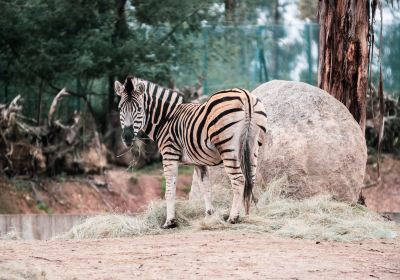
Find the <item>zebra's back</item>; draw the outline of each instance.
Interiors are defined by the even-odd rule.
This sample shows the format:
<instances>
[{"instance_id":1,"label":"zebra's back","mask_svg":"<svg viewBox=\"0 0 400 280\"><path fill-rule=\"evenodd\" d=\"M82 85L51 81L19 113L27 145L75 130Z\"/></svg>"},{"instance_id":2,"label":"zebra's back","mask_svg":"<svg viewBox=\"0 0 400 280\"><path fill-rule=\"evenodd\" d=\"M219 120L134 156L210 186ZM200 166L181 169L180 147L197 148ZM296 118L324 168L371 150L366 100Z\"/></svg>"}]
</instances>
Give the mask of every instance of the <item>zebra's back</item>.
<instances>
[{"instance_id":1,"label":"zebra's back","mask_svg":"<svg viewBox=\"0 0 400 280\"><path fill-rule=\"evenodd\" d=\"M251 121L254 109L255 97L245 90L239 89L232 89L215 93L203 104L180 104L159 137L160 141L159 146L162 154L182 162L190 164L211 166L222 163L222 154L237 153L240 145L240 136L243 132L244 127L249 125Z\"/></svg>"}]
</instances>

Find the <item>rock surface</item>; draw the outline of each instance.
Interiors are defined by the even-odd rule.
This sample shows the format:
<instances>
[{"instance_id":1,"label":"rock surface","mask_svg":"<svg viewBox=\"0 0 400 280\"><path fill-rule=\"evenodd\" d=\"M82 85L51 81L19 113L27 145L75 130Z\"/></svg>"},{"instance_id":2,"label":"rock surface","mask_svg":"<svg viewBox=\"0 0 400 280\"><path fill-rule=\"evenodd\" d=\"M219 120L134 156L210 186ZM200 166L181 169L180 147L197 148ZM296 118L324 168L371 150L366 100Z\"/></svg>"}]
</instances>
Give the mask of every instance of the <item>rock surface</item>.
<instances>
[{"instance_id":1,"label":"rock surface","mask_svg":"<svg viewBox=\"0 0 400 280\"><path fill-rule=\"evenodd\" d=\"M267 131L266 144L262 150L261 161L258 167L258 183L266 185L270 182L283 177L287 178L287 184L284 189L284 196L300 199L320 194L332 195L336 199L353 203L357 202L364 179L367 156L367 149L364 137L359 126L345 106L326 92L316 87L304 83L276 80L261 85L251 92L263 101L267 114ZM227 179L220 175L225 172L219 167L209 169L211 185L228 183ZM196 197L198 178L194 178L193 190L191 194L192 198Z\"/></svg>"}]
</instances>

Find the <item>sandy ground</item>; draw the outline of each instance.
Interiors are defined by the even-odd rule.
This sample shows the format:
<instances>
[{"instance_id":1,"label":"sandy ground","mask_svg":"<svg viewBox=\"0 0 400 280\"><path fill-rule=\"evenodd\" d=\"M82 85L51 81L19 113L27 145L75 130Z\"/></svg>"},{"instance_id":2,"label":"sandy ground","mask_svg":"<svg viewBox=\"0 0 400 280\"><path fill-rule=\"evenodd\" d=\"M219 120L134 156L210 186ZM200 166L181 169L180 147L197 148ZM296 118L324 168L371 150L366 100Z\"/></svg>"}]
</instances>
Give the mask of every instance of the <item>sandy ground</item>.
<instances>
[{"instance_id":1,"label":"sandy ground","mask_svg":"<svg viewBox=\"0 0 400 280\"><path fill-rule=\"evenodd\" d=\"M348 243L307 241L281 238L265 234L250 234L213 231L211 232L188 232L157 236L145 236L128 239L122 239L55 241L0 241L0 277L7 274L7 267L18 267L42 270L46 272L46 279L223 279L370 279L400 279L400 239L357 242Z\"/></svg>"}]
</instances>

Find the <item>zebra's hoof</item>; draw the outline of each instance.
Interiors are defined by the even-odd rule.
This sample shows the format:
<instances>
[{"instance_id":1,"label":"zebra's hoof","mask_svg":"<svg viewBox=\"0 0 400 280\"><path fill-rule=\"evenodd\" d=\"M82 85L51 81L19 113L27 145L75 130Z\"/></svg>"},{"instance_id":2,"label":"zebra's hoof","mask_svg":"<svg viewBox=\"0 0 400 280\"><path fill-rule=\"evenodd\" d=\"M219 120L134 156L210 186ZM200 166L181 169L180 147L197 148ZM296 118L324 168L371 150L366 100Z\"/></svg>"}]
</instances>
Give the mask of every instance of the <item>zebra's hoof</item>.
<instances>
[{"instance_id":1,"label":"zebra's hoof","mask_svg":"<svg viewBox=\"0 0 400 280\"><path fill-rule=\"evenodd\" d=\"M215 210L213 209L208 209L206 212L206 216L210 216L214 214L215 212Z\"/></svg>"},{"instance_id":2,"label":"zebra's hoof","mask_svg":"<svg viewBox=\"0 0 400 280\"><path fill-rule=\"evenodd\" d=\"M239 223L239 216L235 216L237 217L232 217L234 218L230 217L228 219L228 223L232 224L236 224Z\"/></svg>"},{"instance_id":3,"label":"zebra's hoof","mask_svg":"<svg viewBox=\"0 0 400 280\"><path fill-rule=\"evenodd\" d=\"M163 226L161 228L165 229L169 229L174 228L178 226L176 219L170 219L172 220L167 220Z\"/></svg>"}]
</instances>

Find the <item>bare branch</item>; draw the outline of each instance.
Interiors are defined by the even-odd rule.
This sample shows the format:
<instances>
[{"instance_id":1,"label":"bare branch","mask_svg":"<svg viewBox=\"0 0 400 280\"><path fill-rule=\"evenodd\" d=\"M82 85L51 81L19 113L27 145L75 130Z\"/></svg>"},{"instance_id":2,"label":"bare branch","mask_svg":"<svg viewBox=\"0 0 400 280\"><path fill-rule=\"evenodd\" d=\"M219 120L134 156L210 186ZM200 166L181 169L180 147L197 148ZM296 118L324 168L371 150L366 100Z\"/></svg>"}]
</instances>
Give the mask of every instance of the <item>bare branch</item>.
<instances>
[{"instance_id":1,"label":"bare branch","mask_svg":"<svg viewBox=\"0 0 400 280\"><path fill-rule=\"evenodd\" d=\"M57 106L60 100L65 96L70 95L68 92L67 93L64 87L56 96L53 100L49 110L48 117L48 126L50 127L57 124L54 123L54 114L56 111Z\"/></svg>"}]
</instances>

